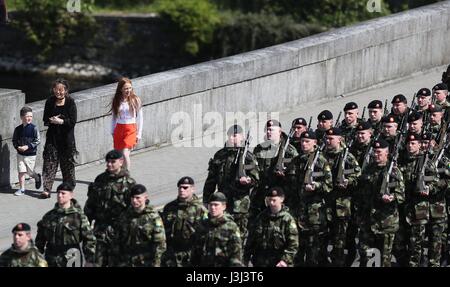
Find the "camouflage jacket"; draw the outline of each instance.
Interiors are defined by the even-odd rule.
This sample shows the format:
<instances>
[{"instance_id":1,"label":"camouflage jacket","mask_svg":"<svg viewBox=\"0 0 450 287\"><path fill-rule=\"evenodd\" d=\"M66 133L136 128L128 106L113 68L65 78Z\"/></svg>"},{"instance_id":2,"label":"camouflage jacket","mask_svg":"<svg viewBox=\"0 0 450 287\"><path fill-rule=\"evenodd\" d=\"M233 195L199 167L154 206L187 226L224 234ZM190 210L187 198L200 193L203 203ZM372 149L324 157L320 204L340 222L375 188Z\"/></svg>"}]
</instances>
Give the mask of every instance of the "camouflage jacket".
<instances>
[{"instance_id":1,"label":"camouflage jacket","mask_svg":"<svg viewBox=\"0 0 450 287\"><path fill-rule=\"evenodd\" d=\"M427 224L430 218L443 220L446 216L445 199L446 185L444 181L444 186L440 186L440 180L435 168L429 164L425 171L425 184L430 187L428 196L421 195L417 187L418 173L422 167L418 167L418 162L423 155L424 154L414 155L407 154L400 158L398 165L403 174L405 184L406 208L406 220L410 225L421 224Z\"/></svg>"},{"instance_id":2,"label":"camouflage jacket","mask_svg":"<svg viewBox=\"0 0 450 287\"><path fill-rule=\"evenodd\" d=\"M135 180L131 178L127 170L121 170L117 175L110 173L107 171L97 176L94 182L89 185L88 192L88 198L85 204L84 211L90 222L95 221L95 226L94 228L97 235L99 229L102 230L108 226L113 225L119 218L120 214L130 206L130 200L129 191L135 184Z\"/></svg>"},{"instance_id":3,"label":"camouflage jacket","mask_svg":"<svg viewBox=\"0 0 450 287\"><path fill-rule=\"evenodd\" d=\"M80 244L82 244L82 248L86 261L90 262L94 262L94 257L96 244L96 240L91 227L87 218L80 206L75 199L72 199L72 203L70 207L66 209L62 209L56 203L54 208L45 214L41 220L37 224L38 228L35 243L40 252L45 253L45 257L50 266L55 266L65 267L67 262L67 250L74 248L80 250Z\"/></svg>"},{"instance_id":4,"label":"camouflage jacket","mask_svg":"<svg viewBox=\"0 0 450 287\"><path fill-rule=\"evenodd\" d=\"M175 251L186 251L191 249L193 236L196 230L196 226L203 220L208 219L208 211L194 193L192 200L186 202L177 199L165 205L161 215L164 224L168 249L172 249Z\"/></svg>"},{"instance_id":5,"label":"camouflage jacket","mask_svg":"<svg viewBox=\"0 0 450 287\"><path fill-rule=\"evenodd\" d=\"M289 212L288 207L284 207L276 214L272 214L269 208L268 208L258 215L254 227L250 232L245 248L244 259L245 263L253 256L252 260L253 266L262 267L275 267L277 263L281 260L285 261L289 266L293 266L294 257L298 251L299 241L297 226L296 221Z\"/></svg>"},{"instance_id":6,"label":"camouflage jacket","mask_svg":"<svg viewBox=\"0 0 450 287\"><path fill-rule=\"evenodd\" d=\"M372 162L362 174L359 181L359 187L354 194L353 200L357 202L358 207L358 216L360 224L369 224L372 231L376 234L395 233L399 227L399 213L398 206L404 202L404 189L403 176L399 168L394 167L390 176L390 181L388 187L389 194L394 196L394 200L390 202L384 202L382 198L385 191L381 189L383 180L387 173L388 166L378 166Z\"/></svg>"},{"instance_id":7,"label":"camouflage jacket","mask_svg":"<svg viewBox=\"0 0 450 287\"><path fill-rule=\"evenodd\" d=\"M0 255L0 267L48 267L47 263L43 256L33 244L30 240L30 246L25 250L20 250L16 249L13 245L7 250Z\"/></svg>"},{"instance_id":8,"label":"camouflage jacket","mask_svg":"<svg viewBox=\"0 0 450 287\"><path fill-rule=\"evenodd\" d=\"M331 169L333 177L333 192L335 197L344 196L349 196L353 190L357 187L359 176L361 175L361 171L358 163L356 159L349 150L344 166L344 176L348 181L348 185L346 189L342 189L337 186L337 177L339 169L339 160L340 156L344 151L341 147L339 150L333 151L326 150L323 155L325 159L328 163Z\"/></svg>"},{"instance_id":9,"label":"camouflage jacket","mask_svg":"<svg viewBox=\"0 0 450 287\"><path fill-rule=\"evenodd\" d=\"M365 155L369 148L369 144L360 144L360 143L356 141L350 148L349 151L355 158L357 161L359 166L362 168L362 167L364 160Z\"/></svg>"},{"instance_id":10,"label":"camouflage jacket","mask_svg":"<svg viewBox=\"0 0 450 287\"><path fill-rule=\"evenodd\" d=\"M346 119L342 120L341 124L339 127L342 131L342 135L345 139L345 141L347 144L350 140L355 138L356 132L356 128L362 121L359 117L356 122L356 124L349 126L345 120Z\"/></svg>"},{"instance_id":11,"label":"camouflage jacket","mask_svg":"<svg viewBox=\"0 0 450 287\"><path fill-rule=\"evenodd\" d=\"M369 118L368 122L371 124L373 131L373 137L375 137L380 133L383 126L381 120L378 122L372 122Z\"/></svg>"},{"instance_id":12,"label":"camouflage jacket","mask_svg":"<svg viewBox=\"0 0 450 287\"><path fill-rule=\"evenodd\" d=\"M301 155L303 153L301 147L301 139L299 138L295 138L293 137L290 142L290 143L296 150L298 155Z\"/></svg>"},{"instance_id":13,"label":"camouflage jacket","mask_svg":"<svg viewBox=\"0 0 450 287\"><path fill-rule=\"evenodd\" d=\"M159 267L161 263L161 257L166 249L166 240L164 226L161 217L152 207L147 205L145 209L141 212L135 211L133 207L128 208L122 215L117 225L114 243L114 252L118 259L118 266L144 267Z\"/></svg>"},{"instance_id":14,"label":"camouflage jacket","mask_svg":"<svg viewBox=\"0 0 450 287\"><path fill-rule=\"evenodd\" d=\"M242 266L242 243L239 228L229 214L224 214L224 216L220 218L210 218L201 222L197 228L194 238L192 252L191 262L194 267L198 266L203 267L237 267Z\"/></svg>"},{"instance_id":15,"label":"camouflage jacket","mask_svg":"<svg viewBox=\"0 0 450 287\"><path fill-rule=\"evenodd\" d=\"M251 152L247 152L244 168L247 176L251 177L251 183L248 185L241 185L237 177L238 165L234 163L239 149L232 147L225 147L217 152L209 162L208 174L203 191L203 202L206 204L211 194L215 192L216 188L220 192L224 193L227 197L228 201L227 208L230 213L248 213L250 201L249 196L252 188L258 183L259 179L257 164L255 157Z\"/></svg>"}]
</instances>

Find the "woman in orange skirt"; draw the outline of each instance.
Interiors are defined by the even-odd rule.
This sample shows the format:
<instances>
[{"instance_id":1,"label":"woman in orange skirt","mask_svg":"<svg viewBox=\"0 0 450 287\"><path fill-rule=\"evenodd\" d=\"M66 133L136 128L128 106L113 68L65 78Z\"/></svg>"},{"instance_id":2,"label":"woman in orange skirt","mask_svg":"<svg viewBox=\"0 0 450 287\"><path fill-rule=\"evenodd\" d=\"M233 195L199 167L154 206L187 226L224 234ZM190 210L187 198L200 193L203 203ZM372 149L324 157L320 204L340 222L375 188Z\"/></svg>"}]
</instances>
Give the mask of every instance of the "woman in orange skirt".
<instances>
[{"instance_id":1,"label":"woman in orange skirt","mask_svg":"<svg viewBox=\"0 0 450 287\"><path fill-rule=\"evenodd\" d=\"M138 142L141 138L143 121L141 100L139 98L133 91L131 80L127 78L121 78L118 83L115 95L112 101L111 108L112 115L111 132L114 144L114 149L121 150L124 155L124 167L130 170L131 163L130 160L130 154L131 150Z\"/></svg>"}]
</instances>

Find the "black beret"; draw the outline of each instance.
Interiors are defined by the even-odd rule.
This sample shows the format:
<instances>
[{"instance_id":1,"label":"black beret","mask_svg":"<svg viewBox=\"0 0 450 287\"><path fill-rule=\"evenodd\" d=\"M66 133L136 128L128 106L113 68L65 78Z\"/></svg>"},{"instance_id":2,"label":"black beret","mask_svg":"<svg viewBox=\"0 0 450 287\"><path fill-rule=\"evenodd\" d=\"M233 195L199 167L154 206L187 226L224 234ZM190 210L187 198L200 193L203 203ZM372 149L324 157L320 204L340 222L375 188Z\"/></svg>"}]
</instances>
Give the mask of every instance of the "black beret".
<instances>
[{"instance_id":1,"label":"black beret","mask_svg":"<svg viewBox=\"0 0 450 287\"><path fill-rule=\"evenodd\" d=\"M429 112L433 113L438 112L443 112L442 106L438 105L433 104L429 105Z\"/></svg>"},{"instance_id":2,"label":"black beret","mask_svg":"<svg viewBox=\"0 0 450 287\"><path fill-rule=\"evenodd\" d=\"M114 160L118 159L123 158L123 153L119 150L118 150L115 149L110 151L106 154L105 159L106 161L110 160Z\"/></svg>"},{"instance_id":3,"label":"black beret","mask_svg":"<svg viewBox=\"0 0 450 287\"><path fill-rule=\"evenodd\" d=\"M436 84L433 88L433 90L448 90L448 86L444 83L440 83Z\"/></svg>"},{"instance_id":4,"label":"black beret","mask_svg":"<svg viewBox=\"0 0 450 287\"><path fill-rule=\"evenodd\" d=\"M342 131L341 129L337 127L333 127L326 131L326 134L329 135L336 136L340 136L342 135Z\"/></svg>"},{"instance_id":5,"label":"black beret","mask_svg":"<svg viewBox=\"0 0 450 287\"><path fill-rule=\"evenodd\" d=\"M187 176L185 176L180 179L179 180L177 184L177 186L178 188L181 184L185 184L194 185L194 181L191 177Z\"/></svg>"},{"instance_id":6,"label":"black beret","mask_svg":"<svg viewBox=\"0 0 450 287\"><path fill-rule=\"evenodd\" d=\"M17 226L16 224L12 230L12 233L22 231L30 232L31 230L31 228L29 224L25 223L18 223Z\"/></svg>"},{"instance_id":7,"label":"black beret","mask_svg":"<svg viewBox=\"0 0 450 287\"><path fill-rule=\"evenodd\" d=\"M427 88L421 88L417 93L416 97L417 95L417 97L422 96L431 96L431 91Z\"/></svg>"},{"instance_id":8,"label":"black beret","mask_svg":"<svg viewBox=\"0 0 450 287\"><path fill-rule=\"evenodd\" d=\"M375 100L371 101L368 105L368 108L371 109L382 109L383 107L383 105L381 101L379 100Z\"/></svg>"},{"instance_id":9,"label":"black beret","mask_svg":"<svg viewBox=\"0 0 450 287\"><path fill-rule=\"evenodd\" d=\"M277 126L281 128L281 123L277 120L274 119L272 120L267 121L266 126L266 128L274 126Z\"/></svg>"},{"instance_id":10,"label":"black beret","mask_svg":"<svg viewBox=\"0 0 450 287\"><path fill-rule=\"evenodd\" d=\"M236 124L232 126L228 129L227 134L228 135L239 134L243 133L243 130L241 126Z\"/></svg>"},{"instance_id":11,"label":"black beret","mask_svg":"<svg viewBox=\"0 0 450 287\"><path fill-rule=\"evenodd\" d=\"M284 196L285 194L282 188L280 187L273 187L269 189L266 194L266 197L273 197L280 196Z\"/></svg>"},{"instance_id":12,"label":"black beret","mask_svg":"<svg viewBox=\"0 0 450 287\"><path fill-rule=\"evenodd\" d=\"M406 142L414 141L415 140L420 141L421 139L421 135L416 133L411 133L411 132L407 134L406 138Z\"/></svg>"},{"instance_id":13,"label":"black beret","mask_svg":"<svg viewBox=\"0 0 450 287\"><path fill-rule=\"evenodd\" d=\"M303 118L297 118L293 120L292 125L293 126L298 125L302 125L307 126L307 123L305 119Z\"/></svg>"},{"instance_id":14,"label":"black beret","mask_svg":"<svg viewBox=\"0 0 450 287\"><path fill-rule=\"evenodd\" d=\"M389 145L387 141L381 138L378 139L374 141L372 146L374 147L372 148L385 148L389 147Z\"/></svg>"},{"instance_id":15,"label":"black beret","mask_svg":"<svg viewBox=\"0 0 450 287\"><path fill-rule=\"evenodd\" d=\"M312 131L306 131L302 133L300 137L301 139L305 138L306 139L317 139L316 133Z\"/></svg>"},{"instance_id":16,"label":"black beret","mask_svg":"<svg viewBox=\"0 0 450 287\"><path fill-rule=\"evenodd\" d=\"M132 197L136 195L142 194L146 192L147 192L147 190L145 186L141 184L137 184L133 186L130 191L130 197Z\"/></svg>"},{"instance_id":17,"label":"black beret","mask_svg":"<svg viewBox=\"0 0 450 287\"><path fill-rule=\"evenodd\" d=\"M402 94L397 94L399 95L394 96L391 102L392 104L397 103L404 102L402 103L407 103L407 101L406 97Z\"/></svg>"},{"instance_id":18,"label":"black beret","mask_svg":"<svg viewBox=\"0 0 450 287\"><path fill-rule=\"evenodd\" d=\"M320 112L317 118L319 120L329 120L333 119L333 115L329 110L325 110L321 112Z\"/></svg>"},{"instance_id":19,"label":"black beret","mask_svg":"<svg viewBox=\"0 0 450 287\"><path fill-rule=\"evenodd\" d=\"M433 138L433 134L430 132L424 132L421 137L421 140L431 140Z\"/></svg>"},{"instance_id":20,"label":"black beret","mask_svg":"<svg viewBox=\"0 0 450 287\"><path fill-rule=\"evenodd\" d=\"M398 125L398 118L394 115L390 114L386 116L381 119L381 122L384 123L397 123Z\"/></svg>"},{"instance_id":21,"label":"black beret","mask_svg":"<svg viewBox=\"0 0 450 287\"><path fill-rule=\"evenodd\" d=\"M212 202L216 201L217 202L227 202L227 198L226 198L225 194L224 194L221 192L214 192L209 198L209 203Z\"/></svg>"},{"instance_id":22,"label":"black beret","mask_svg":"<svg viewBox=\"0 0 450 287\"><path fill-rule=\"evenodd\" d=\"M423 116L421 112L415 111L413 111L408 117L407 121L408 123L419 120L420 118L421 120Z\"/></svg>"},{"instance_id":23,"label":"black beret","mask_svg":"<svg viewBox=\"0 0 450 287\"><path fill-rule=\"evenodd\" d=\"M356 130L359 131L368 130L372 128L372 125L368 122L361 122L361 123L357 125Z\"/></svg>"},{"instance_id":24,"label":"black beret","mask_svg":"<svg viewBox=\"0 0 450 287\"><path fill-rule=\"evenodd\" d=\"M57 192L59 192L61 190L72 192L73 192L74 188L74 186L72 184L65 182L61 183L57 188Z\"/></svg>"},{"instance_id":25,"label":"black beret","mask_svg":"<svg viewBox=\"0 0 450 287\"><path fill-rule=\"evenodd\" d=\"M345 105L343 110L345 111L355 109L359 108L358 107L358 105L354 102L350 102Z\"/></svg>"}]
</instances>

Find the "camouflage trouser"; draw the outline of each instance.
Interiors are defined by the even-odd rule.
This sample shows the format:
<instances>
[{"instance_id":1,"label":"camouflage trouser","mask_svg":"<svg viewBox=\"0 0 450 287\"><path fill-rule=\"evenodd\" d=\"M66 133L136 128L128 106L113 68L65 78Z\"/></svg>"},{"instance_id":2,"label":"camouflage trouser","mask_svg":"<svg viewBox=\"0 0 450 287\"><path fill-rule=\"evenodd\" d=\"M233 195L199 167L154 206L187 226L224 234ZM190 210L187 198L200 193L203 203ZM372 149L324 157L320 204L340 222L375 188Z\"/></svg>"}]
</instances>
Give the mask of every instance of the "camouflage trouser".
<instances>
[{"instance_id":1,"label":"camouflage trouser","mask_svg":"<svg viewBox=\"0 0 450 287\"><path fill-rule=\"evenodd\" d=\"M393 249L393 254L396 259L398 267L405 267L409 266L409 245L410 231L410 227L405 218L404 212L400 206L399 209L399 228L397 232L396 232Z\"/></svg>"},{"instance_id":2,"label":"camouflage trouser","mask_svg":"<svg viewBox=\"0 0 450 287\"><path fill-rule=\"evenodd\" d=\"M333 248L331 253L332 265L340 267L344 266L345 260L345 255L344 251L347 238L347 233L349 222L349 218L335 218L331 227L332 228L331 233L331 244Z\"/></svg>"},{"instance_id":3,"label":"camouflage trouser","mask_svg":"<svg viewBox=\"0 0 450 287\"><path fill-rule=\"evenodd\" d=\"M368 259L368 253L370 248L377 248L381 253L381 260L380 265L383 267L390 267L391 265L393 244L395 239L395 233L374 234L371 230L369 224L360 224L359 240L359 244L360 264L361 267L367 267Z\"/></svg>"},{"instance_id":4,"label":"camouflage trouser","mask_svg":"<svg viewBox=\"0 0 450 287\"><path fill-rule=\"evenodd\" d=\"M168 248L164 254L162 255L161 264L162 267L190 267L192 266L190 261L191 257L191 252L190 250L186 251L175 251L171 248Z\"/></svg>"},{"instance_id":5,"label":"camouflage trouser","mask_svg":"<svg viewBox=\"0 0 450 287\"><path fill-rule=\"evenodd\" d=\"M424 245L425 237L425 225L421 224L416 224L418 225L412 225L411 227L410 242L409 248L410 246L410 251L409 266L412 267L417 267L419 266L422 255L422 250L425 244Z\"/></svg>"},{"instance_id":6,"label":"camouflage trouser","mask_svg":"<svg viewBox=\"0 0 450 287\"><path fill-rule=\"evenodd\" d=\"M448 242L449 236L448 238L449 230L448 231L449 227L448 221L444 223L444 230L442 234L442 239L441 258L441 266L446 260L447 266L450 262L449 261L450 258L449 253L449 248L450 246ZM450 217L450 216L448 217L449 219Z\"/></svg>"},{"instance_id":7,"label":"camouflage trouser","mask_svg":"<svg viewBox=\"0 0 450 287\"><path fill-rule=\"evenodd\" d=\"M318 266L322 264L327 261L327 235L324 229L317 225L310 227L310 229L306 235L306 243L305 262L306 266Z\"/></svg>"},{"instance_id":8,"label":"camouflage trouser","mask_svg":"<svg viewBox=\"0 0 450 287\"><path fill-rule=\"evenodd\" d=\"M346 244L346 248L348 251L348 253L345 259L345 266L350 267L353 263L356 257L356 249L357 251L356 240L355 242L358 232L358 227L356 221L356 219L352 217L352 218L349 223L348 230L347 228Z\"/></svg>"},{"instance_id":9,"label":"camouflage trouser","mask_svg":"<svg viewBox=\"0 0 450 287\"><path fill-rule=\"evenodd\" d=\"M306 262L305 261L306 251L307 249L308 235L305 231L301 230L299 230L299 246L298 251L294 259L294 266L297 267L301 267L305 266Z\"/></svg>"},{"instance_id":10,"label":"camouflage trouser","mask_svg":"<svg viewBox=\"0 0 450 287\"><path fill-rule=\"evenodd\" d=\"M238 225L241 237L243 249L245 246L246 240L248 236L248 230L249 214L247 213L233 213L232 216L234 220L234 222Z\"/></svg>"},{"instance_id":11,"label":"camouflage trouser","mask_svg":"<svg viewBox=\"0 0 450 287\"><path fill-rule=\"evenodd\" d=\"M112 254L111 244L107 243L106 242L97 240L95 254L95 265L98 267L109 267L118 265L120 260L119 258L115 258L113 252Z\"/></svg>"},{"instance_id":12,"label":"camouflage trouser","mask_svg":"<svg viewBox=\"0 0 450 287\"><path fill-rule=\"evenodd\" d=\"M63 152L58 151L54 145L50 144L46 144L44 148L43 155L43 188L45 192L50 192L52 188L59 163L63 177L63 181L70 184L75 187L76 184L75 179L75 162L71 151Z\"/></svg>"},{"instance_id":13,"label":"camouflage trouser","mask_svg":"<svg viewBox=\"0 0 450 287\"><path fill-rule=\"evenodd\" d=\"M430 223L429 226L430 230L429 231L429 245L428 252L429 266L432 267L440 267L441 263L441 255L444 230L445 230L446 224L445 222L442 222L438 223Z\"/></svg>"}]
</instances>

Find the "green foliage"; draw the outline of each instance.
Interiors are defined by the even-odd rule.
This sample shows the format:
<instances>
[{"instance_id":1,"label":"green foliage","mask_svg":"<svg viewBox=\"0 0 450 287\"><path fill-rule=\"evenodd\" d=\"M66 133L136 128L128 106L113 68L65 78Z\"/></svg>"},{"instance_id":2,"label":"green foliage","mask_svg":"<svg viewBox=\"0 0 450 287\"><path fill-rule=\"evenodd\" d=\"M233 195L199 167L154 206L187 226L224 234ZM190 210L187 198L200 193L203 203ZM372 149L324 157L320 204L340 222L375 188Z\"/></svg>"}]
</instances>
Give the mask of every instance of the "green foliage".
<instances>
[{"instance_id":1,"label":"green foliage","mask_svg":"<svg viewBox=\"0 0 450 287\"><path fill-rule=\"evenodd\" d=\"M184 51L192 55L196 55L200 51L200 47L205 44L211 43L214 31L221 21L217 7L208 0L157 0L155 4L157 11L161 16L162 18L167 20L172 24L173 32L179 35L182 40Z\"/></svg>"},{"instance_id":2,"label":"green foliage","mask_svg":"<svg viewBox=\"0 0 450 287\"><path fill-rule=\"evenodd\" d=\"M95 26L95 22L94 17L90 16L93 0L85 0L78 2L69 2L75 5L68 6L67 0L15 0L16 7L19 13L16 20L13 25L24 32L28 40L38 48L38 59L43 60L47 59L55 49L65 44L69 41L85 41ZM81 12L75 12L79 7ZM75 6L79 3L81 6Z\"/></svg>"},{"instance_id":3,"label":"green foliage","mask_svg":"<svg viewBox=\"0 0 450 287\"><path fill-rule=\"evenodd\" d=\"M307 36L325 31L325 27L315 24L304 24L298 23L290 16L278 16L270 12L252 13L230 12L224 15L222 25L216 31L213 50L214 56L222 57L269 46L285 42L299 39Z\"/></svg>"}]
</instances>

